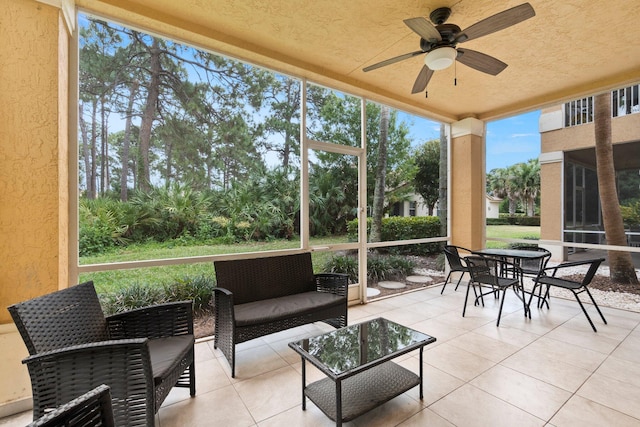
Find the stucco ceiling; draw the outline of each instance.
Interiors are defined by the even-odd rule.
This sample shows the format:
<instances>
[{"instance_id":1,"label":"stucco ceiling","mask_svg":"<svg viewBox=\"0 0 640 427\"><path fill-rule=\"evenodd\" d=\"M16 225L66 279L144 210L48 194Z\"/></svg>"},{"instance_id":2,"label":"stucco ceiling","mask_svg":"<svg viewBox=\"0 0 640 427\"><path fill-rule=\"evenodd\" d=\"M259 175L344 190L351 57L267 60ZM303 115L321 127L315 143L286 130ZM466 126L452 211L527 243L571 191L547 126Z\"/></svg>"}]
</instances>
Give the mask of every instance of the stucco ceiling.
<instances>
[{"instance_id":1,"label":"stucco ceiling","mask_svg":"<svg viewBox=\"0 0 640 427\"><path fill-rule=\"evenodd\" d=\"M449 21L464 29L478 21L524 2L519 0L256 0L76 0L77 5L143 28L152 29L237 58L382 102L436 119L453 121L468 117L490 120L536 109L597 92L640 82L640 2L628 0L591 1L583 0L529 0L537 16L509 28L460 45L495 57L507 63L508 67L497 76L485 74L460 64L435 73L428 87L428 98L422 93L411 95L411 89L423 62L422 55L367 73L361 71L364 67L389 58L419 49L419 37L403 23L404 18L427 17L432 10L445 5L453 10Z\"/></svg>"}]
</instances>

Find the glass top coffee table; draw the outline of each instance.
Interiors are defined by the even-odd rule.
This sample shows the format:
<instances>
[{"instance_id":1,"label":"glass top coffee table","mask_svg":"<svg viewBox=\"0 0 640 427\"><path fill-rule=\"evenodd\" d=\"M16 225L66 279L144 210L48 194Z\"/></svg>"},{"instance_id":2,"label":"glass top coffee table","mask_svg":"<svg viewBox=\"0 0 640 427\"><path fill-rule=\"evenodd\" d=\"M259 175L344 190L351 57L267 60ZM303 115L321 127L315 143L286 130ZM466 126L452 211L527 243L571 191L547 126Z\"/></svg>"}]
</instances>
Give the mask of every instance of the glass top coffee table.
<instances>
[{"instance_id":1,"label":"glass top coffee table","mask_svg":"<svg viewBox=\"0 0 640 427\"><path fill-rule=\"evenodd\" d=\"M290 347L302 356L302 407L305 411L307 397L339 426L388 401L414 387L419 386L420 399L423 399L423 349L425 345L435 342L435 338L382 318L378 318L363 323L352 325L310 338L288 343ZM419 348L420 366L418 375L398 365L390 360ZM307 385L306 383L306 360L324 373L328 377Z\"/></svg>"}]
</instances>

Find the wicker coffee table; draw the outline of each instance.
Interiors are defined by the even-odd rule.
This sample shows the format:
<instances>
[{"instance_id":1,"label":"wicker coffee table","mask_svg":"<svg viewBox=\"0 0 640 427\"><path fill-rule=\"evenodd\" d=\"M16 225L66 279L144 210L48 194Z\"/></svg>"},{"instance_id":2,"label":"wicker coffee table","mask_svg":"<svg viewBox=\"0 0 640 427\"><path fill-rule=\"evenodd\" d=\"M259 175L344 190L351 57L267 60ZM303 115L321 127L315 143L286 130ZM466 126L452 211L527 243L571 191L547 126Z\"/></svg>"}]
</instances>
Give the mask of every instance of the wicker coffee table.
<instances>
[{"instance_id":1,"label":"wicker coffee table","mask_svg":"<svg viewBox=\"0 0 640 427\"><path fill-rule=\"evenodd\" d=\"M414 387L419 386L420 399L423 399L423 349L425 345L435 342L435 338L382 318L376 319L349 326L306 339L289 343L290 347L302 356L302 407L305 411L307 397L339 426L388 401ZM418 375L398 365L390 360L419 348L420 366ZM306 385L306 361L310 362L328 377Z\"/></svg>"}]
</instances>

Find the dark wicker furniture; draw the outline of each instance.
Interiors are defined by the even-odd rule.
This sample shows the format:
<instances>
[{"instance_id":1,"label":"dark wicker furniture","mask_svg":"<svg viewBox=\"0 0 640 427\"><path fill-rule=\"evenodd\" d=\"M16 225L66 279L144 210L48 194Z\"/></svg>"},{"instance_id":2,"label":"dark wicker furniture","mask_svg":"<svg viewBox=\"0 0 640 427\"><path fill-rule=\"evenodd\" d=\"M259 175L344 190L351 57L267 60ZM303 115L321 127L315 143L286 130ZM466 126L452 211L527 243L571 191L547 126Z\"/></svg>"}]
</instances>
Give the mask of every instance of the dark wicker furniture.
<instances>
[{"instance_id":1,"label":"dark wicker furniture","mask_svg":"<svg viewBox=\"0 0 640 427\"><path fill-rule=\"evenodd\" d=\"M63 405L32 422L26 427L115 427L110 391L109 387L103 384Z\"/></svg>"},{"instance_id":2,"label":"dark wicker furniture","mask_svg":"<svg viewBox=\"0 0 640 427\"><path fill-rule=\"evenodd\" d=\"M347 309L348 275L327 273L314 275L310 252L290 255L221 261L214 261L217 286L214 290L215 308L215 336L214 347L220 349L230 364L232 377L235 377L235 345L256 338L287 329L318 321L323 321L337 328L347 326Z\"/></svg>"},{"instance_id":3,"label":"dark wicker furniture","mask_svg":"<svg viewBox=\"0 0 640 427\"><path fill-rule=\"evenodd\" d=\"M195 395L194 346L192 302L169 303L134 310L105 317L91 281L11 306L9 310L30 354L23 362L27 365L31 379L34 409L34 420L44 415L46 410L55 408L102 384L110 387L116 425L129 426L137 425L154 426L156 413L173 386L189 387L191 396Z\"/></svg>"},{"instance_id":4,"label":"dark wicker furniture","mask_svg":"<svg viewBox=\"0 0 640 427\"><path fill-rule=\"evenodd\" d=\"M353 325L303 340L289 343L290 347L300 355L302 360L302 409L305 410L307 397L313 402L331 419L339 426L379 406L414 387L419 387L419 398L423 399L423 347L436 341L435 338L382 318L379 318ZM393 359L419 348L419 375L393 362ZM306 385L306 360L324 373L328 377Z\"/></svg>"}]
</instances>

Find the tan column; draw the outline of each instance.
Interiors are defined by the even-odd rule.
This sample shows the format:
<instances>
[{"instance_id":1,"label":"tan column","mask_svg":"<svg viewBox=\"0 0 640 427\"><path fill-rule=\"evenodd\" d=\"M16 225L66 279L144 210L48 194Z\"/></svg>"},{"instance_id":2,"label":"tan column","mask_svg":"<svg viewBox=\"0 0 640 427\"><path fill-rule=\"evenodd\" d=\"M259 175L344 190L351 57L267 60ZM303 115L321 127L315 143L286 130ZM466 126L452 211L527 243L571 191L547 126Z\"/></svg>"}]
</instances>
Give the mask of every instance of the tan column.
<instances>
[{"instance_id":1,"label":"tan column","mask_svg":"<svg viewBox=\"0 0 640 427\"><path fill-rule=\"evenodd\" d=\"M5 0L0 15L0 56L2 63L0 70L0 185L0 247L2 271L0 278L0 306L5 307L11 304L67 286L68 282L68 129L68 62L69 31L60 8L32 0ZM0 378L0 416L30 407L31 388L26 368L20 362L28 354L7 311L3 308L0 312Z\"/></svg>"},{"instance_id":2,"label":"tan column","mask_svg":"<svg viewBox=\"0 0 640 427\"><path fill-rule=\"evenodd\" d=\"M473 118L467 118L451 125L451 141L450 160L451 164L450 201L451 240L452 244L474 250L484 247L486 234L485 205L486 201L485 180L485 155L484 122Z\"/></svg>"},{"instance_id":3,"label":"tan column","mask_svg":"<svg viewBox=\"0 0 640 427\"><path fill-rule=\"evenodd\" d=\"M541 184L540 193L541 197L540 216L541 225L540 229L541 233L540 240L563 241L563 184L563 151L554 152L542 153L539 158L540 162L540 176ZM566 259L566 248L559 246L554 246L548 245L544 247L552 252L552 260L557 261L562 261Z\"/></svg>"}]
</instances>

